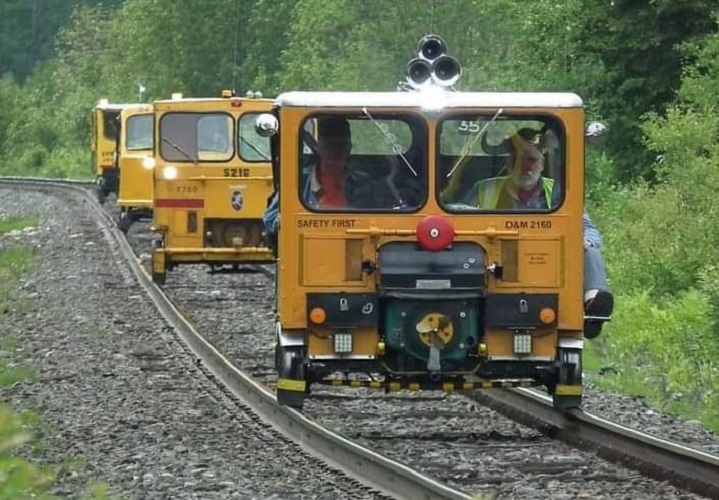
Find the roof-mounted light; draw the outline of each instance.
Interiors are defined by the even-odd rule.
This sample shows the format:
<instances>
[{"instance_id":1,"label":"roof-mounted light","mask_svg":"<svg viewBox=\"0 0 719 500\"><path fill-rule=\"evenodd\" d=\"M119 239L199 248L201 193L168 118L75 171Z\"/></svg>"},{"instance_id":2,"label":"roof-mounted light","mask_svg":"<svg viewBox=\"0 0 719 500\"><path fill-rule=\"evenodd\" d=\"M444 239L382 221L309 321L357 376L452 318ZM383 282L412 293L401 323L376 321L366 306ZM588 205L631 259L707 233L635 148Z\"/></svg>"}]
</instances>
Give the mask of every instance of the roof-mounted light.
<instances>
[{"instance_id":1,"label":"roof-mounted light","mask_svg":"<svg viewBox=\"0 0 719 500\"><path fill-rule=\"evenodd\" d=\"M438 35L431 34L423 37L418 44L418 56L410 61L407 66L406 82L414 90L422 90L432 85L445 88L454 85L462 75L462 68L457 58L447 54L447 46L444 40Z\"/></svg>"}]
</instances>

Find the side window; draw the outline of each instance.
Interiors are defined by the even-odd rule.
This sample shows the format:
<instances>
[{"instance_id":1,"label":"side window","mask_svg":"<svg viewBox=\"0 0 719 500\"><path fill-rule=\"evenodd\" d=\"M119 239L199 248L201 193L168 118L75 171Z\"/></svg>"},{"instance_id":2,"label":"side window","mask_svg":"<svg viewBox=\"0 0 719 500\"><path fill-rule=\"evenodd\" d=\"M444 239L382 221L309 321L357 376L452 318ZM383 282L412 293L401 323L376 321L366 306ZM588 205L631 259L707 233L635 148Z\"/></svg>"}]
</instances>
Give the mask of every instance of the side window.
<instances>
[{"instance_id":1,"label":"side window","mask_svg":"<svg viewBox=\"0 0 719 500\"><path fill-rule=\"evenodd\" d=\"M128 118L126 125L126 148L129 150L143 150L152 149L153 145L153 117L150 113L143 115L135 115Z\"/></svg>"},{"instance_id":2,"label":"side window","mask_svg":"<svg viewBox=\"0 0 719 500\"><path fill-rule=\"evenodd\" d=\"M238 132L238 149L241 159L248 162L267 162L271 161L270 144L270 139L257 134L254 125L258 115L257 113L245 113L240 118Z\"/></svg>"},{"instance_id":3,"label":"side window","mask_svg":"<svg viewBox=\"0 0 719 500\"><path fill-rule=\"evenodd\" d=\"M103 111L103 124L104 136L105 138L114 142L118 136L118 125L119 111Z\"/></svg>"}]
</instances>

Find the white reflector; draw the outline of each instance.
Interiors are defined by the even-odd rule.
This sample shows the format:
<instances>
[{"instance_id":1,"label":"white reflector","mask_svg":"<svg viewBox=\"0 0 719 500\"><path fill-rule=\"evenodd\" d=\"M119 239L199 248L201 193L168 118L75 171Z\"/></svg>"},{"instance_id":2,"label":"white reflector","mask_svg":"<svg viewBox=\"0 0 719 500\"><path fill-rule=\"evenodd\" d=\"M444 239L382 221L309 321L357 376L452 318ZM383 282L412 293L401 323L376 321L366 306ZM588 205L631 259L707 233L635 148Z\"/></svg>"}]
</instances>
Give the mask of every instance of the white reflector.
<instances>
[{"instance_id":1,"label":"white reflector","mask_svg":"<svg viewBox=\"0 0 719 500\"><path fill-rule=\"evenodd\" d=\"M335 333L333 337L334 345L334 349L335 353L352 353L352 333Z\"/></svg>"},{"instance_id":2,"label":"white reflector","mask_svg":"<svg viewBox=\"0 0 719 500\"><path fill-rule=\"evenodd\" d=\"M513 349L515 354L532 354L532 338L530 334L522 333L515 333L513 340Z\"/></svg>"}]
</instances>

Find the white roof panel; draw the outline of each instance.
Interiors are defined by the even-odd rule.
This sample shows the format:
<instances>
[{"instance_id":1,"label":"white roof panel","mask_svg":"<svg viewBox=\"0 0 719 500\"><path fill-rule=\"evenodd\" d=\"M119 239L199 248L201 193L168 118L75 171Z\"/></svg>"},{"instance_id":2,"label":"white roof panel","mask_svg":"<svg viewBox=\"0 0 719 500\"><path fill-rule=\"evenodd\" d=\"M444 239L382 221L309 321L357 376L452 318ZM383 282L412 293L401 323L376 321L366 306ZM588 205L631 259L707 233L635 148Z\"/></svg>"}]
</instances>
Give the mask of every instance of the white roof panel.
<instances>
[{"instance_id":1,"label":"white roof panel","mask_svg":"<svg viewBox=\"0 0 719 500\"><path fill-rule=\"evenodd\" d=\"M95 109L115 111L119 111L127 108L136 105L135 103L110 103L101 99L96 106Z\"/></svg>"},{"instance_id":2,"label":"white roof panel","mask_svg":"<svg viewBox=\"0 0 719 500\"><path fill-rule=\"evenodd\" d=\"M276 105L294 107L397 107L418 108L437 107L440 103L442 108L480 107L497 108L501 107L516 108L530 107L535 108L579 108L584 106L581 97L574 93L564 92L455 92L451 91L431 92L420 91L372 92L321 92L293 91L280 94L275 101Z\"/></svg>"}]
</instances>

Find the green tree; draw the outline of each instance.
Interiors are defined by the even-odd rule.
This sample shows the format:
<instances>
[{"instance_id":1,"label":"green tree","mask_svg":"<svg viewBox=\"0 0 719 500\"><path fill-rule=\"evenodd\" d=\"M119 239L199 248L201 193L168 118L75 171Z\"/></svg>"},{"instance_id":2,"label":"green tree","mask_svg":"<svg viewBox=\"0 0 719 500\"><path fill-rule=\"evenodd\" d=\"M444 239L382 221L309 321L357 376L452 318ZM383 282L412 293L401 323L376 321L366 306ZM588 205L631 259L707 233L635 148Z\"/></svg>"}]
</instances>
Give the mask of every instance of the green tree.
<instances>
[{"instance_id":1,"label":"green tree","mask_svg":"<svg viewBox=\"0 0 719 500\"><path fill-rule=\"evenodd\" d=\"M690 63L694 56L677 50L679 44L700 38L716 29L711 16L718 10L715 0L654 0L649 2L638 0L615 0L611 2L585 2L581 19L581 35L577 48L578 52L594 56L602 62L603 73L594 75L594 80L588 82L587 92L599 100L602 112L610 124L607 146L618 167L617 177L624 181L639 177L653 179L653 156L642 146L641 117L648 112L660 112L679 87L683 64Z\"/></svg>"},{"instance_id":2,"label":"green tree","mask_svg":"<svg viewBox=\"0 0 719 500\"><path fill-rule=\"evenodd\" d=\"M123 0L3 0L0 4L0 77L7 73L13 73L19 82L23 82L34 69L36 65L51 56L54 46L54 38L59 29L66 24L72 12L77 6L97 4L101 1L105 6L118 7Z\"/></svg>"}]
</instances>

